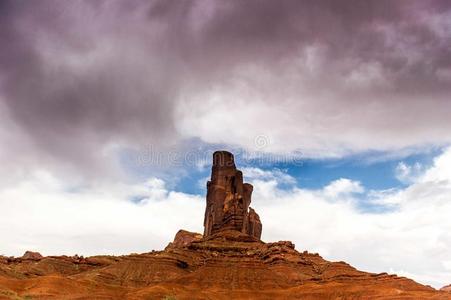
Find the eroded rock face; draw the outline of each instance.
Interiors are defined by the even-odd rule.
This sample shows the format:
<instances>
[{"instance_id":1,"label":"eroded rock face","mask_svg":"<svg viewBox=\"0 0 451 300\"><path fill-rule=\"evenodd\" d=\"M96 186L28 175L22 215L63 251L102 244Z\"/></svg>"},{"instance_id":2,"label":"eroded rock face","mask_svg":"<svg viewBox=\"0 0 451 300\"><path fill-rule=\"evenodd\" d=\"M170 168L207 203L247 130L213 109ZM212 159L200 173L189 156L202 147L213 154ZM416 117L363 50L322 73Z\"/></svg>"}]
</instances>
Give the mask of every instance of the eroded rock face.
<instances>
[{"instance_id":1,"label":"eroded rock face","mask_svg":"<svg viewBox=\"0 0 451 300\"><path fill-rule=\"evenodd\" d=\"M376 274L362 272L343 262L329 262L317 254L313 254L306 251L298 252L290 241L265 243L251 236L235 230L223 230L205 239L201 239L199 234L186 231L179 231L173 241L164 251L154 251L147 253L122 256L102 256L79 259L64 256L56 257L45 257L38 261L22 260L0 263L0 299L95 299L130 300L153 299L203 300L212 299L224 300L235 299L296 299L309 300L332 299L387 299L407 300L426 299L451 300L451 293L436 290L419 284L409 279L384 273Z\"/></svg>"},{"instance_id":2,"label":"eroded rock face","mask_svg":"<svg viewBox=\"0 0 451 300\"><path fill-rule=\"evenodd\" d=\"M194 241L198 241L202 239L203 237L201 234L184 230L179 230L174 238L173 242L169 243L169 244L166 249L170 248L174 248L184 247L190 244Z\"/></svg>"},{"instance_id":3,"label":"eroded rock face","mask_svg":"<svg viewBox=\"0 0 451 300\"><path fill-rule=\"evenodd\" d=\"M445 286L440 289L442 291L451 292L451 284L446 286Z\"/></svg>"},{"instance_id":4,"label":"eroded rock face","mask_svg":"<svg viewBox=\"0 0 451 300\"><path fill-rule=\"evenodd\" d=\"M27 250L21 258L24 260L40 260L44 257L38 252L28 251Z\"/></svg>"},{"instance_id":5,"label":"eroded rock face","mask_svg":"<svg viewBox=\"0 0 451 300\"><path fill-rule=\"evenodd\" d=\"M243 173L235 167L233 154L226 151L218 151L213 154L213 163L212 167L211 180L207 182L207 202L204 221L204 239L222 230L235 230L252 236L260 240L262 230L262 225L258 215L250 206L253 187L251 184L243 183Z\"/></svg>"}]
</instances>

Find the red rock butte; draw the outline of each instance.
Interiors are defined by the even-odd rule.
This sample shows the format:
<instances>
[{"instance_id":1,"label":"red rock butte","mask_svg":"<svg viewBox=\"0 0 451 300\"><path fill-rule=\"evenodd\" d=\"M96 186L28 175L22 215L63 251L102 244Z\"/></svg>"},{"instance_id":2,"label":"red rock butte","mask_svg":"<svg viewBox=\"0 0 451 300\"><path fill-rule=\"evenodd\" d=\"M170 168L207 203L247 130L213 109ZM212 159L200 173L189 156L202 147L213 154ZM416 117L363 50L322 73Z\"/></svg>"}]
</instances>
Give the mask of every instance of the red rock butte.
<instances>
[{"instance_id":1,"label":"red rock butte","mask_svg":"<svg viewBox=\"0 0 451 300\"><path fill-rule=\"evenodd\" d=\"M213 154L213 162L211 176L211 180L207 182L207 201L204 222L204 237L206 238L219 232L225 230L235 230L252 236L259 240L261 238L262 226L258 215L250 206L253 187L250 183L243 183L243 175L241 171L236 168L233 154L226 151L218 151Z\"/></svg>"},{"instance_id":2,"label":"red rock butte","mask_svg":"<svg viewBox=\"0 0 451 300\"><path fill-rule=\"evenodd\" d=\"M318 254L305 251L299 253L292 242L286 241L267 243L261 241L262 225L256 212L250 207L252 191L252 185L243 182L243 174L236 168L233 155L225 151L214 152L211 179L207 184L207 199L204 222L204 235L183 230L178 231L172 242L162 251L116 256L102 255L89 257L77 256L43 256L36 252L27 252L21 257L0 257L0 300L11 299L161 299L169 300L198 299L407 299L451 299L448 286L441 291L420 284L410 279L384 273L377 274L360 271L344 262L331 262L324 259Z\"/></svg>"}]
</instances>

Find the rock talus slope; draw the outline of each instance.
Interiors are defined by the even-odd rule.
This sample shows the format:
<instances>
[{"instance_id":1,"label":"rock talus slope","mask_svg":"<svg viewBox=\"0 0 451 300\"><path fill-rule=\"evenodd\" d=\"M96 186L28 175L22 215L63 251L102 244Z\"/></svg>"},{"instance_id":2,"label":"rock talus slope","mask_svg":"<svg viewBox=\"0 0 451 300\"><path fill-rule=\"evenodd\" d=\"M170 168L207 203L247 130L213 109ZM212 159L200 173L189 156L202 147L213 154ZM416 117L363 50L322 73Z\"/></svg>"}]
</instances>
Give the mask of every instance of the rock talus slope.
<instances>
[{"instance_id":1,"label":"rock talus slope","mask_svg":"<svg viewBox=\"0 0 451 300\"><path fill-rule=\"evenodd\" d=\"M243 182L241 172L236 169L232 154L222 151L215 153L211 179L207 185L207 201L204 224L205 228L203 235L182 230L177 233L173 241L162 251L122 256L98 256L85 258L80 256L42 256L38 253L28 252L21 258L0 257L0 299L451 299L451 293L437 290L417 283L412 280L394 275L368 273L357 270L344 262L329 262L317 254L297 251L290 241L266 243L260 240L262 225L258 214L250 208L252 186Z\"/></svg>"}]
</instances>

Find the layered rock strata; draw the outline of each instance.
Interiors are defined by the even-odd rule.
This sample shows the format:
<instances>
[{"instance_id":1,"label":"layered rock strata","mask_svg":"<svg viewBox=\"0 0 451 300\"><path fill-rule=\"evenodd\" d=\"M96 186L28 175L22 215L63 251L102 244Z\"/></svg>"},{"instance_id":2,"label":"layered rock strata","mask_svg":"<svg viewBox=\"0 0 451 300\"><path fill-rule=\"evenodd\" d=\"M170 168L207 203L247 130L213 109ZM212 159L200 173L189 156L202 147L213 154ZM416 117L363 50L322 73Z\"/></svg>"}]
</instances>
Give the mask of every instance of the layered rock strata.
<instances>
[{"instance_id":1,"label":"layered rock strata","mask_svg":"<svg viewBox=\"0 0 451 300\"><path fill-rule=\"evenodd\" d=\"M213 154L213 162L211 176L211 180L207 182L207 200L204 222L204 237L206 238L223 230L235 230L249 235L259 239L261 238L262 226L259 216L250 206L253 187L250 183L243 183L243 175L241 171L236 168L233 154L226 151L218 151Z\"/></svg>"}]
</instances>

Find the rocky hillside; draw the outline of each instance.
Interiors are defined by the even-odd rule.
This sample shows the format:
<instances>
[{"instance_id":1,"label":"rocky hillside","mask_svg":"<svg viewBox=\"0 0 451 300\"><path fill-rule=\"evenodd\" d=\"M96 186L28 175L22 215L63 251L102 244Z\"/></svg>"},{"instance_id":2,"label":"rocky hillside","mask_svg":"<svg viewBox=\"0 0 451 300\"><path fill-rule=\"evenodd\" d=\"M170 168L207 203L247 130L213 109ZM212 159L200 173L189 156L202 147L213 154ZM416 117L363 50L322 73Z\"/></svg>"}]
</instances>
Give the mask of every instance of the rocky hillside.
<instances>
[{"instance_id":1,"label":"rocky hillside","mask_svg":"<svg viewBox=\"0 0 451 300\"><path fill-rule=\"evenodd\" d=\"M344 262L328 262L317 254L296 251L294 245L287 241L272 243L264 243L248 235L235 231L223 231L202 240L202 235L180 230L173 241L162 251L116 257L112 256L80 257L43 257L1 258L0 263L0 299L451 299L451 293L437 291L430 287L421 285L409 279L386 274L373 274L359 271Z\"/></svg>"}]
</instances>

